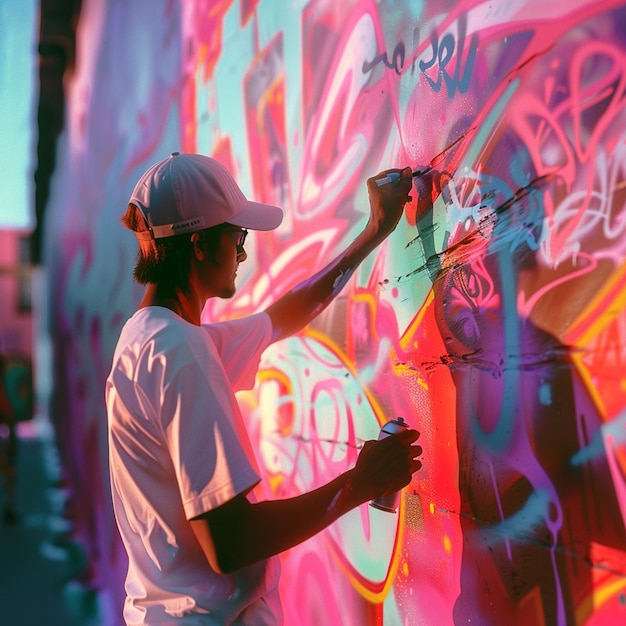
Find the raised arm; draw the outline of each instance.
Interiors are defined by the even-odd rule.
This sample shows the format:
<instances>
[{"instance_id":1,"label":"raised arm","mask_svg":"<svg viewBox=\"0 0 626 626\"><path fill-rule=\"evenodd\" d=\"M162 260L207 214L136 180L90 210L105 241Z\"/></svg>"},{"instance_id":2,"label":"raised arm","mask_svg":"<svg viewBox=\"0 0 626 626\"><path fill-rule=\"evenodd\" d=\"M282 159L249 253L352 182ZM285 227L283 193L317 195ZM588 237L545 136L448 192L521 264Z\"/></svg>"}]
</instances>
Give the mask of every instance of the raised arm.
<instances>
[{"instance_id":1,"label":"raised arm","mask_svg":"<svg viewBox=\"0 0 626 626\"><path fill-rule=\"evenodd\" d=\"M296 286L267 308L267 312L271 317L274 329L273 340L281 339L301 329L321 313L341 290L358 266L395 228L400 220L405 203L410 199L409 195L413 182L411 167L401 169L389 169L367 180L370 208L370 217L364 229L347 249L319 272ZM398 179L383 185L377 185L375 180L383 178L391 173L400 174Z\"/></svg>"},{"instance_id":2,"label":"raised arm","mask_svg":"<svg viewBox=\"0 0 626 626\"><path fill-rule=\"evenodd\" d=\"M228 573L282 552L315 535L345 513L368 500L398 491L410 482L412 474L422 466L418 458L423 451L415 442L420 434L414 430L407 430L376 442L367 442L360 454L355 467L324 486L299 496L288 499L250 503L245 495L238 496L227 503L191 521L192 528L212 568L219 573Z\"/></svg>"}]
</instances>

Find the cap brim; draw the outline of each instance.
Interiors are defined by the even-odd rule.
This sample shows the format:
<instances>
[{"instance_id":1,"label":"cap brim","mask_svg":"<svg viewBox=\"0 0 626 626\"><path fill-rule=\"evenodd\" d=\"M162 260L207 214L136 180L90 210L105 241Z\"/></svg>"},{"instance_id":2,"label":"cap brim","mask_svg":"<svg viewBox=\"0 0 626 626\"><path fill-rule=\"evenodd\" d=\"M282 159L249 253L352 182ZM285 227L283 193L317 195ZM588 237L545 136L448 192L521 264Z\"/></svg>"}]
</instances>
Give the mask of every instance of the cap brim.
<instances>
[{"instance_id":1,"label":"cap brim","mask_svg":"<svg viewBox=\"0 0 626 626\"><path fill-rule=\"evenodd\" d=\"M234 216L228 219L228 223L252 230L267 231L275 229L281 224L283 217L283 212L281 208L248 200L243 210Z\"/></svg>"}]
</instances>

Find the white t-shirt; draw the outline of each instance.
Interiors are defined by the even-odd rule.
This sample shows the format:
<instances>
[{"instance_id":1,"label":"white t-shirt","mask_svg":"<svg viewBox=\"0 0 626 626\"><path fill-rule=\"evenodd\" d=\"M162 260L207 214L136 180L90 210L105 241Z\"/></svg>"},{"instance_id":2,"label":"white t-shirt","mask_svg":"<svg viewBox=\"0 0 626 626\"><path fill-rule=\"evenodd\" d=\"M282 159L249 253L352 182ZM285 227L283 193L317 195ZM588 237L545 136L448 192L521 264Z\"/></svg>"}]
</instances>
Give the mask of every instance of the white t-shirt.
<instances>
[{"instance_id":1,"label":"white t-shirt","mask_svg":"<svg viewBox=\"0 0 626 626\"><path fill-rule=\"evenodd\" d=\"M233 391L252 386L262 352L270 342L272 320L264 313L233 321L197 327L164 307L146 307L136 312L122 330L105 390L109 425L109 456L113 502L118 527L129 558L124 615L127 625L273 625L283 623L278 591L279 563L276 557L227 575L213 572L187 520L221 505L260 482L250 441Z\"/></svg>"}]
</instances>

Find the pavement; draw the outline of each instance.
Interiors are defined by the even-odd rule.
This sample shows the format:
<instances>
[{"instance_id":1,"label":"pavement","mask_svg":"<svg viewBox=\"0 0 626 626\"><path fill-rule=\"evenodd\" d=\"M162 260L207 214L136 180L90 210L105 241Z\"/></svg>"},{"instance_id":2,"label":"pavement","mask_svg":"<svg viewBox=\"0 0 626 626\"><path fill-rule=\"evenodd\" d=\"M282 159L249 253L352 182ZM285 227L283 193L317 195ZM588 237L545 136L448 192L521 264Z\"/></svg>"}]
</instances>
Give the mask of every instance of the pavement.
<instances>
[{"instance_id":1,"label":"pavement","mask_svg":"<svg viewBox=\"0 0 626 626\"><path fill-rule=\"evenodd\" d=\"M79 578L86 564L82 550L72 539L70 523L63 516L64 493L55 471L55 451L48 429L35 421L18 423L17 471L15 519L5 515L0 521L0 625L9 626L100 626L97 592L80 585ZM4 511L8 501L4 477L0 477L0 511ZM7 434L0 432L0 437Z\"/></svg>"}]
</instances>

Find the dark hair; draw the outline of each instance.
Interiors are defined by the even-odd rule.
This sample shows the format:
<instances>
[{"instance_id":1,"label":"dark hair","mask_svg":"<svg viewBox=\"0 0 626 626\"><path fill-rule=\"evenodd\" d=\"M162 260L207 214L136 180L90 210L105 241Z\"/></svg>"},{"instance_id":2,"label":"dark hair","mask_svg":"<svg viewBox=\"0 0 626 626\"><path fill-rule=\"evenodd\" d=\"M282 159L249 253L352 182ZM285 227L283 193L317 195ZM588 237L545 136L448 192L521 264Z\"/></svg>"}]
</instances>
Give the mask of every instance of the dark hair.
<instances>
[{"instance_id":1,"label":"dark hair","mask_svg":"<svg viewBox=\"0 0 626 626\"><path fill-rule=\"evenodd\" d=\"M133 272L134 279L140 284L144 285L151 283L177 288L186 289L188 285L192 250L191 233L152 240L149 250L139 249L136 259L136 265ZM120 221L126 227L134 232L141 232L149 230L143 215L137 206L131 203ZM215 252L221 235L222 225L201 230L205 250L212 255L215 261Z\"/></svg>"}]
</instances>

